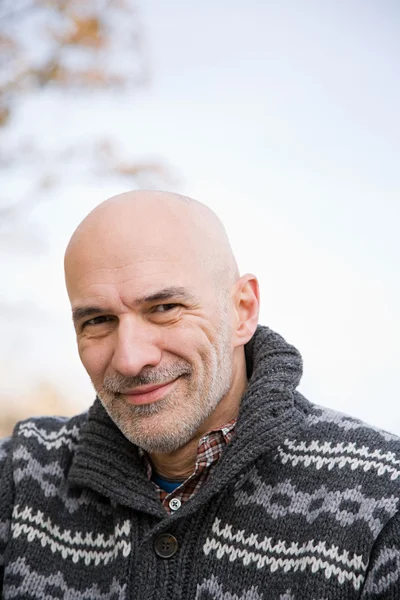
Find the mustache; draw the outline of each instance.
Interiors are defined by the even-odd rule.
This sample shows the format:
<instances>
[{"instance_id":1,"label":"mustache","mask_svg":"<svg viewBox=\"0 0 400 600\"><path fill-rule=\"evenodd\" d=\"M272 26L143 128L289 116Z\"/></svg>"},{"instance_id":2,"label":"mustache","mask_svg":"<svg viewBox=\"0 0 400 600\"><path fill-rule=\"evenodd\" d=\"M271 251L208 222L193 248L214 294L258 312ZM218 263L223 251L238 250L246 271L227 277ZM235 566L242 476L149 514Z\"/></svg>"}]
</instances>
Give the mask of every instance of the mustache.
<instances>
[{"instance_id":1,"label":"mustache","mask_svg":"<svg viewBox=\"0 0 400 600\"><path fill-rule=\"evenodd\" d=\"M109 375L104 378L103 385L103 391L116 394L122 389L132 389L136 387L149 384L154 385L161 385L169 382L183 376L187 376L192 374L192 369L188 363L180 364L170 365L172 366L157 369L153 368L145 368L136 376L126 377L120 374Z\"/></svg>"}]
</instances>

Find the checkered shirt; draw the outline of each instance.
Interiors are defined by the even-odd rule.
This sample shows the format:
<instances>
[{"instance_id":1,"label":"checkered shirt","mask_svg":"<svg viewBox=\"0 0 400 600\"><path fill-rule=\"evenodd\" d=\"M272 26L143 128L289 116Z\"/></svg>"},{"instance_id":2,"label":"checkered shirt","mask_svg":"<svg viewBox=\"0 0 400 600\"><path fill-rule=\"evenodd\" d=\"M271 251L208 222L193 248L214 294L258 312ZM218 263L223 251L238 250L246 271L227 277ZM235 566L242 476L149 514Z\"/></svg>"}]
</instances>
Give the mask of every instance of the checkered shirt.
<instances>
[{"instance_id":1,"label":"checkered shirt","mask_svg":"<svg viewBox=\"0 0 400 600\"><path fill-rule=\"evenodd\" d=\"M178 487L173 492L169 493L162 489L154 482L153 483L159 495L161 502L169 514L193 496L207 480L213 467L219 459L224 449L233 437L237 419L233 419L218 429L212 430L204 435L200 440L198 446L196 464L193 473ZM148 478L151 480L153 472L152 465L149 457L146 452L139 448L140 455L146 468ZM172 510L170 503L174 498L176 503L172 502Z\"/></svg>"}]
</instances>

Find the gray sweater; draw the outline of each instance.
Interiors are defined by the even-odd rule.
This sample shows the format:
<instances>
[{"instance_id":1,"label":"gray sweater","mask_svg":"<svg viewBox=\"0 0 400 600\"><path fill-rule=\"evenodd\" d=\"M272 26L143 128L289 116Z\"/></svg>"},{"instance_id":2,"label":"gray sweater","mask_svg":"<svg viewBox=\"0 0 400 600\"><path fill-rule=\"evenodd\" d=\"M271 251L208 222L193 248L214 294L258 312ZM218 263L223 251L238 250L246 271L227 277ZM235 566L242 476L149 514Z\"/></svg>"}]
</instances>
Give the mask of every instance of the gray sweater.
<instances>
[{"instance_id":1,"label":"gray sweater","mask_svg":"<svg viewBox=\"0 0 400 600\"><path fill-rule=\"evenodd\" d=\"M0 588L3 599L72 600L189 600L363 600L400 598L400 441L395 437L348 417L309 403L296 390L302 373L300 353L269 329L260 327L246 349L249 385L241 406L236 433L208 480L196 495L169 516L163 508L152 483L148 479L135 447L122 435L96 400L89 412L69 419L49 418L30 419L18 424L12 438L0 442Z\"/></svg>"}]
</instances>

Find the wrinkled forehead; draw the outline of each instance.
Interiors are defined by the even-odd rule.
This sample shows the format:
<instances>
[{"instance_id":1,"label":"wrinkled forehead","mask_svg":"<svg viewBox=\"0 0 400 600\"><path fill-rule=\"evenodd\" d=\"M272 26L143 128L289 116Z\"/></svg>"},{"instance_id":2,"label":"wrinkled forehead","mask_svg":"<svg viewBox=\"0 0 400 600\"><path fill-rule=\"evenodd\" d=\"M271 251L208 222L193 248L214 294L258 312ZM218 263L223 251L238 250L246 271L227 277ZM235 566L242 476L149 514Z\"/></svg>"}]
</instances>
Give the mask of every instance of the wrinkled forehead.
<instances>
[{"instance_id":1,"label":"wrinkled forehead","mask_svg":"<svg viewBox=\"0 0 400 600\"><path fill-rule=\"evenodd\" d=\"M111 288L115 288L115 293L122 294L128 293L137 297L149 294L154 290L169 287L184 287L192 291L201 290L202 295L207 292L207 288L212 289L212 275L208 272L206 257L200 252L194 252L189 248L176 245L162 245L155 243L144 243L137 245L132 242L114 247L100 243L97 248L85 250L77 247L71 251L66 259L66 281L68 293L71 301L93 294L96 295L111 294Z\"/></svg>"},{"instance_id":2,"label":"wrinkled forehead","mask_svg":"<svg viewBox=\"0 0 400 600\"><path fill-rule=\"evenodd\" d=\"M87 216L72 236L65 258L66 281L69 296L95 285L122 285L126 282L138 289L139 296L150 286L190 286L206 292L209 287L214 288L224 282L224 272L230 272L227 266L235 264L226 233L218 219L202 209L190 210L184 207L145 202L123 205L106 204Z\"/></svg>"}]
</instances>

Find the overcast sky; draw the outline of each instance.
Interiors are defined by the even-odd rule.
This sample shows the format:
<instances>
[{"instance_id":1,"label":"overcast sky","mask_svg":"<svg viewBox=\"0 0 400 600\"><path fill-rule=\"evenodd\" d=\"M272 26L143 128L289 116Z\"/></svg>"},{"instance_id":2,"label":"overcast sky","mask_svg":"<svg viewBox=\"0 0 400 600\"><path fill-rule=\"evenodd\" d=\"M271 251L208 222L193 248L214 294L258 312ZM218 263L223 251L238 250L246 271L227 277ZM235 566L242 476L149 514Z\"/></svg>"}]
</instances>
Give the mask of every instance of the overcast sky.
<instances>
[{"instance_id":1,"label":"overcast sky","mask_svg":"<svg viewBox=\"0 0 400 600\"><path fill-rule=\"evenodd\" d=\"M152 77L152 86L134 95L81 100L68 109L61 141L87 140L95 135L112 133L126 151L139 158L150 157L164 162L171 170L170 188L197 198L214 209L226 224L241 270L259 275L262 297L261 322L280 332L303 353L305 371L301 389L312 401L345 411L400 434L400 406L398 389L400 322L399 236L400 168L400 4L396 1L275 2L256 0L193 3L181 0L148 0L138 3ZM126 189L122 181L101 181L93 174L82 181L75 177L72 165L52 201L39 205L13 235L16 247L19 235L40 231L42 250L31 255L10 253L2 266L4 286L0 302L9 306L3 314L0 346L2 393L17 397L33 388L41 378L55 383L75 406L88 407L94 395L77 357L62 273L62 254L72 230L92 207L108 196ZM41 140L43 147L58 146L60 105L50 96L27 103L19 118L20 130ZM16 173L19 182L28 175Z\"/></svg>"}]
</instances>

